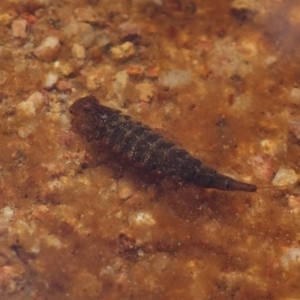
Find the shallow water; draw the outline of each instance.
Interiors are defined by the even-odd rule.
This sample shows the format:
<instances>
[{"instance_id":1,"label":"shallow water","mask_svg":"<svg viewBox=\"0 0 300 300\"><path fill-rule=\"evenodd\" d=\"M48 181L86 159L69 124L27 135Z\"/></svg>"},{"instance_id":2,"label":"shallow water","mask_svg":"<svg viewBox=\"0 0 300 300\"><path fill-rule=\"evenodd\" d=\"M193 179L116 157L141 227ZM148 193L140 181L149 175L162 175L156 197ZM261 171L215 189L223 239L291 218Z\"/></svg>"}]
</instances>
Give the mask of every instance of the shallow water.
<instances>
[{"instance_id":1,"label":"shallow water","mask_svg":"<svg viewBox=\"0 0 300 300\"><path fill-rule=\"evenodd\" d=\"M299 228L300 201L298 184L300 123L299 50L300 5L295 1L113 1L64 1L32 1L4 1L0 13L1 152L0 157L0 281L1 299L289 299L299 299ZM87 94L94 94L103 104L116 108L153 128L220 172L240 180L256 184L261 188L256 193L226 192L202 189L144 172L120 161L100 145L97 151L71 131L69 107L75 100ZM43 39L54 36L52 47L43 46Z\"/></svg>"}]
</instances>

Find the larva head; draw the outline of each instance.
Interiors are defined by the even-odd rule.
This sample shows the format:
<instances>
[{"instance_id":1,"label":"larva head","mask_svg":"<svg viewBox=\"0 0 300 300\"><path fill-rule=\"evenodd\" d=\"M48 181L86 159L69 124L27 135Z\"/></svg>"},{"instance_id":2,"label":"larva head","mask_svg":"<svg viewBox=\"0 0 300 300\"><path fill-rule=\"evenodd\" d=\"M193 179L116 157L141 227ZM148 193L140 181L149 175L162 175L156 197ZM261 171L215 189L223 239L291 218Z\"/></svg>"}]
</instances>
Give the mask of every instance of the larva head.
<instances>
[{"instance_id":1,"label":"larva head","mask_svg":"<svg viewBox=\"0 0 300 300\"><path fill-rule=\"evenodd\" d=\"M80 98L77 100L70 106L69 111L73 116L73 117L77 117L81 116L84 117L84 116L89 114L97 107L98 103L96 98L92 96L85 96L87 97Z\"/></svg>"},{"instance_id":2,"label":"larva head","mask_svg":"<svg viewBox=\"0 0 300 300\"><path fill-rule=\"evenodd\" d=\"M73 117L72 124L72 130L77 133L83 136L86 140L90 141L93 140L98 139L97 130L101 127L101 123L105 123L107 116L104 110L102 113L102 106L99 105L97 99L92 96L87 96L77 100L70 106L69 111Z\"/></svg>"}]
</instances>

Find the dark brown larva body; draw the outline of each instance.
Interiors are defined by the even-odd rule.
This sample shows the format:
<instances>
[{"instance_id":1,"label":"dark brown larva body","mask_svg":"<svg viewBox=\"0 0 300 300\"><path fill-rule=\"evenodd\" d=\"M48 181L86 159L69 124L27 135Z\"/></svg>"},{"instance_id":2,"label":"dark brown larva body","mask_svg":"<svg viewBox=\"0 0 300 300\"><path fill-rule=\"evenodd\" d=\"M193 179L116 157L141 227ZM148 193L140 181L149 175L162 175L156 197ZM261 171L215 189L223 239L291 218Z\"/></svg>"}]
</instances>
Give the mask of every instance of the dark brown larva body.
<instances>
[{"instance_id":1,"label":"dark brown larva body","mask_svg":"<svg viewBox=\"0 0 300 300\"><path fill-rule=\"evenodd\" d=\"M237 190L251 192L256 191L257 186L237 181L227 176L218 173L213 169L206 166L199 160L193 157L185 150L168 141L161 135L155 132L149 127L139 122L133 121L129 116L123 115L118 111L99 104L96 98L91 96L78 99L70 108L70 112L73 116L73 129L84 137L87 141L100 140L104 139L109 146L116 152L123 156L125 156L133 163L139 164L149 170L159 171L162 175L175 177L180 181L193 183L197 186L205 188L213 188L221 190Z\"/></svg>"}]
</instances>

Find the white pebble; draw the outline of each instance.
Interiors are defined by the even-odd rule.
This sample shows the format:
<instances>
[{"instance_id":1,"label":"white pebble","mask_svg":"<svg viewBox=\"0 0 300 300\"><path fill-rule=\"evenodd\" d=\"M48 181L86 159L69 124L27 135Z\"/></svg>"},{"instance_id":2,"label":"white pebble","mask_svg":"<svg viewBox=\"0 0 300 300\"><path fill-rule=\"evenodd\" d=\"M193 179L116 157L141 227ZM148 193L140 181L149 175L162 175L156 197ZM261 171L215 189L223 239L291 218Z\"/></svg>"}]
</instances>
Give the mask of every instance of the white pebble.
<instances>
[{"instance_id":1,"label":"white pebble","mask_svg":"<svg viewBox=\"0 0 300 300\"><path fill-rule=\"evenodd\" d=\"M111 42L110 38L107 34L103 33L101 33L101 34L97 36L97 45L102 48L106 46Z\"/></svg>"},{"instance_id":2,"label":"white pebble","mask_svg":"<svg viewBox=\"0 0 300 300\"><path fill-rule=\"evenodd\" d=\"M136 89L138 92L139 96L139 100L145 102L150 102L151 100L154 96L154 88L152 84L148 82L141 82L143 83L139 83L136 85Z\"/></svg>"},{"instance_id":3,"label":"white pebble","mask_svg":"<svg viewBox=\"0 0 300 300\"><path fill-rule=\"evenodd\" d=\"M51 234L46 237L45 236L45 240L48 245L59 249L60 248L62 247L62 243L57 237L52 234Z\"/></svg>"},{"instance_id":4,"label":"white pebble","mask_svg":"<svg viewBox=\"0 0 300 300\"><path fill-rule=\"evenodd\" d=\"M58 74L51 72L50 72L45 75L43 84L43 88L48 89L49 89L53 88L56 83L57 83L58 79Z\"/></svg>"},{"instance_id":5,"label":"white pebble","mask_svg":"<svg viewBox=\"0 0 300 300\"><path fill-rule=\"evenodd\" d=\"M64 31L67 37L74 42L74 43L79 44L86 48L90 47L93 43L96 37L94 28L89 24L84 22L80 22L74 21L70 23L64 28Z\"/></svg>"},{"instance_id":6,"label":"white pebble","mask_svg":"<svg viewBox=\"0 0 300 300\"><path fill-rule=\"evenodd\" d=\"M23 101L16 105L16 107L18 112L20 112L27 116L32 116L36 114L35 106L34 105L32 101Z\"/></svg>"},{"instance_id":7,"label":"white pebble","mask_svg":"<svg viewBox=\"0 0 300 300\"><path fill-rule=\"evenodd\" d=\"M36 91L29 96L26 101L23 101L18 104L17 105L16 107L18 112L23 114L27 116L33 116L36 114L36 110L38 110L42 108L45 102L45 100L43 94L37 91Z\"/></svg>"},{"instance_id":8,"label":"white pebble","mask_svg":"<svg viewBox=\"0 0 300 300\"><path fill-rule=\"evenodd\" d=\"M282 186L295 184L298 181L299 177L293 169L283 168L285 167L280 167L275 176L272 182L274 186Z\"/></svg>"},{"instance_id":9,"label":"white pebble","mask_svg":"<svg viewBox=\"0 0 300 300\"><path fill-rule=\"evenodd\" d=\"M293 213L298 214L300 211L300 197L291 195L288 198L288 205L290 209L290 212Z\"/></svg>"},{"instance_id":10,"label":"white pebble","mask_svg":"<svg viewBox=\"0 0 300 300\"><path fill-rule=\"evenodd\" d=\"M128 81L128 77L129 77L126 71L121 71L117 73L115 77L115 81L113 83L113 91L114 91L116 95L120 102L121 101L123 100L123 93Z\"/></svg>"},{"instance_id":11,"label":"white pebble","mask_svg":"<svg viewBox=\"0 0 300 300\"><path fill-rule=\"evenodd\" d=\"M70 127L70 118L65 114L61 114L59 118L59 121L62 127L66 129Z\"/></svg>"},{"instance_id":12,"label":"white pebble","mask_svg":"<svg viewBox=\"0 0 300 300\"><path fill-rule=\"evenodd\" d=\"M282 255L280 259L281 263L286 270L287 270L293 265L300 265L300 249L298 248L290 248Z\"/></svg>"},{"instance_id":13,"label":"white pebble","mask_svg":"<svg viewBox=\"0 0 300 300\"><path fill-rule=\"evenodd\" d=\"M47 184L50 190L61 189L63 186L62 182L58 180L52 180L54 181L49 181Z\"/></svg>"},{"instance_id":14,"label":"white pebble","mask_svg":"<svg viewBox=\"0 0 300 300\"><path fill-rule=\"evenodd\" d=\"M35 241L34 239L33 245L26 251L29 253L34 254L38 254L40 251L40 241L36 239Z\"/></svg>"},{"instance_id":15,"label":"white pebble","mask_svg":"<svg viewBox=\"0 0 300 300\"><path fill-rule=\"evenodd\" d=\"M35 109L41 109L43 106L45 102L45 98L43 94L38 91L37 91L33 93L28 97L29 98L25 101L28 102L32 102Z\"/></svg>"},{"instance_id":16,"label":"white pebble","mask_svg":"<svg viewBox=\"0 0 300 300\"><path fill-rule=\"evenodd\" d=\"M75 72L76 68L75 64L74 64L70 61L55 61L53 65L57 70L60 73L65 76L69 76L73 73Z\"/></svg>"},{"instance_id":17,"label":"white pebble","mask_svg":"<svg viewBox=\"0 0 300 300\"><path fill-rule=\"evenodd\" d=\"M125 42L125 43L119 46L113 47L110 50L112 58L115 60L120 60L127 59L131 57L135 54L135 49L133 43L129 42Z\"/></svg>"},{"instance_id":18,"label":"white pebble","mask_svg":"<svg viewBox=\"0 0 300 300\"><path fill-rule=\"evenodd\" d=\"M278 151L283 147L283 143L279 143L279 142L267 139L259 141L261 146L262 146L263 150L263 152L269 154L271 156L275 156Z\"/></svg>"},{"instance_id":19,"label":"white pebble","mask_svg":"<svg viewBox=\"0 0 300 300\"><path fill-rule=\"evenodd\" d=\"M130 225L131 224L134 223L137 225L145 225L152 226L156 224L156 222L152 215L150 213L144 212L139 212L132 215L131 216L129 220Z\"/></svg>"},{"instance_id":20,"label":"white pebble","mask_svg":"<svg viewBox=\"0 0 300 300\"><path fill-rule=\"evenodd\" d=\"M117 73L115 77L115 81L114 84L117 89L117 87L123 89L126 87L128 79L128 75L126 71L121 71Z\"/></svg>"},{"instance_id":21,"label":"white pebble","mask_svg":"<svg viewBox=\"0 0 300 300\"><path fill-rule=\"evenodd\" d=\"M267 56L265 60L264 59L265 64L270 65L277 61L277 58L274 56L270 56L272 55L268 56Z\"/></svg>"},{"instance_id":22,"label":"white pebble","mask_svg":"<svg viewBox=\"0 0 300 300\"><path fill-rule=\"evenodd\" d=\"M119 197L121 200L125 200L131 197L133 193L133 189L134 189L132 182L128 180L125 178L121 178L118 183L118 191Z\"/></svg>"},{"instance_id":23,"label":"white pebble","mask_svg":"<svg viewBox=\"0 0 300 300\"><path fill-rule=\"evenodd\" d=\"M22 138L26 138L34 131L35 127L33 124L28 124L28 125L20 127L18 130L18 136Z\"/></svg>"},{"instance_id":24,"label":"white pebble","mask_svg":"<svg viewBox=\"0 0 300 300\"><path fill-rule=\"evenodd\" d=\"M42 41L41 45L36 48L33 52L40 60L49 62L55 59L57 56L61 47L60 44L59 39L55 36L49 36Z\"/></svg>"},{"instance_id":25,"label":"white pebble","mask_svg":"<svg viewBox=\"0 0 300 300\"><path fill-rule=\"evenodd\" d=\"M73 44L72 49L72 53L75 58L80 59L84 59L85 57L85 48L82 46L78 44Z\"/></svg>"},{"instance_id":26,"label":"white pebble","mask_svg":"<svg viewBox=\"0 0 300 300\"><path fill-rule=\"evenodd\" d=\"M299 104L300 102L300 89L295 87L296 88L292 88L290 92L290 100L294 103Z\"/></svg>"},{"instance_id":27,"label":"white pebble","mask_svg":"<svg viewBox=\"0 0 300 300\"><path fill-rule=\"evenodd\" d=\"M191 73L190 71L175 69L177 70L167 71L163 71L160 75L158 80L161 85L166 86L172 88L179 86L184 85L189 83L191 79Z\"/></svg>"},{"instance_id":28,"label":"white pebble","mask_svg":"<svg viewBox=\"0 0 300 300\"><path fill-rule=\"evenodd\" d=\"M95 69L93 68L90 70L86 79L86 86L88 90L94 90L100 88L105 82L111 78L113 74L113 70L111 66L107 65L101 65L101 68L97 68Z\"/></svg>"},{"instance_id":29,"label":"white pebble","mask_svg":"<svg viewBox=\"0 0 300 300\"><path fill-rule=\"evenodd\" d=\"M1 221L4 221L9 222L13 216L14 212L9 206L7 206L3 207L0 211L0 217Z\"/></svg>"}]
</instances>

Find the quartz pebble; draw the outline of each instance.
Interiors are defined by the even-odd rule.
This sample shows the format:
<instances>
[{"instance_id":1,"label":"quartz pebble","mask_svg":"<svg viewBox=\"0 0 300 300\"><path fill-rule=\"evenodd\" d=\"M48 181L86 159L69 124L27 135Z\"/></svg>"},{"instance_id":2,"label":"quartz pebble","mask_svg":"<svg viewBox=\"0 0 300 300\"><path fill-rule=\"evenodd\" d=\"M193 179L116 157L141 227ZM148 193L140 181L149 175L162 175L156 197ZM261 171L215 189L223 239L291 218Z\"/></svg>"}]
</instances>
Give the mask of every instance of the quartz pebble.
<instances>
[{"instance_id":1,"label":"quartz pebble","mask_svg":"<svg viewBox=\"0 0 300 300\"><path fill-rule=\"evenodd\" d=\"M47 245L58 249L62 248L63 245L59 238L58 238L54 235L52 234L48 234L50 235L45 236L45 241L47 244Z\"/></svg>"},{"instance_id":2,"label":"quartz pebble","mask_svg":"<svg viewBox=\"0 0 300 300\"><path fill-rule=\"evenodd\" d=\"M174 88L179 86L184 85L189 83L191 79L191 72L186 70L181 70L177 69L175 70L167 71L163 71L160 75L158 79L159 83L163 86L166 86L170 88Z\"/></svg>"},{"instance_id":3,"label":"quartz pebble","mask_svg":"<svg viewBox=\"0 0 300 300\"><path fill-rule=\"evenodd\" d=\"M37 91L30 95L26 101L27 102L32 102L35 109L35 110L39 110L44 106L45 102L45 98L43 94L41 92Z\"/></svg>"},{"instance_id":4,"label":"quartz pebble","mask_svg":"<svg viewBox=\"0 0 300 300\"><path fill-rule=\"evenodd\" d=\"M74 57L75 58L80 59L84 59L85 57L85 48L82 46L78 44L73 44L72 49L72 53Z\"/></svg>"},{"instance_id":5,"label":"quartz pebble","mask_svg":"<svg viewBox=\"0 0 300 300\"><path fill-rule=\"evenodd\" d=\"M59 180L52 180L54 181L49 181L47 184L47 185L49 189L50 190L52 191L56 189L62 189L63 187L63 183Z\"/></svg>"},{"instance_id":6,"label":"quartz pebble","mask_svg":"<svg viewBox=\"0 0 300 300\"><path fill-rule=\"evenodd\" d=\"M13 36L15 37L26 38L26 31L27 21L22 19L17 20L13 21L12 26Z\"/></svg>"},{"instance_id":7,"label":"quartz pebble","mask_svg":"<svg viewBox=\"0 0 300 300\"><path fill-rule=\"evenodd\" d=\"M116 74L115 79L113 83L113 90L117 97L118 101L119 102L115 101L120 105L122 104L124 100L123 95L125 87L126 88L128 80L128 75L126 71L121 71Z\"/></svg>"},{"instance_id":8,"label":"quartz pebble","mask_svg":"<svg viewBox=\"0 0 300 300\"><path fill-rule=\"evenodd\" d=\"M20 112L27 116L31 116L35 115L36 112L35 107L32 101L21 101L16 107L18 112Z\"/></svg>"},{"instance_id":9,"label":"quartz pebble","mask_svg":"<svg viewBox=\"0 0 300 300\"><path fill-rule=\"evenodd\" d=\"M264 61L267 65L270 65L277 61L277 57L270 55L269 57L268 55Z\"/></svg>"},{"instance_id":10,"label":"quartz pebble","mask_svg":"<svg viewBox=\"0 0 300 300\"><path fill-rule=\"evenodd\" d=\"M77 68L76 64L72 61L56 61L54 64L56 69L65 76L69 76L75 72Z\"/></svg>"},{"instance_id":11,"label":"quartz pebble","mask_svg":"<svg viewBox=\"0 0 300 300\"><path fill-rule=\"evenodd\" d=\"M93 69L89 70L88 75L86 78L86 86L88 90L94 90L100 88L106 81L107 80L112 77L113 71L112 67L108 65L102 65L101 68L91 68Z\"/></svg>"},{"instance_id":12,"label":"quartz pebble","mask_svg":"<svg viewBox=\"0 0 300 300\"><path fill-rule=\"evenodd\" d=\"M287 270L291 268L293 266L299 266L300 264L300 249L298 248L290 248L281 256L280 260L283 267Z\"/></svg>"},{"instance_id":13,"label":"quartz pebble","mask_svg":"<svg viewBox=\"0 0 300 300\"><path fill-rule=\"evenodd\" d=\"M26 125L25 125L19 128L17 132L18 132L18 136L22 138L26 138L35 130L35 126L32 124L28 124Z\"/></svg>"},{"instance_id":14,"label":"quartz pebble","mask_svg":"<svg viewBox=\"0 0 300 300\"><path fill-rule=\"evenodd\" d=\"M87 48L91 46L94 41L96 37L94 28L89 24L84 22L81 22L73 21L64 28L64 31L67 36L67 38L72 39L73 43L81 45L85 48Z\"/></svg>"},{"instance_id":15,"label":"quartz pebble","mask_svg":"<svg viewBox=\"0 0 300 300\"><path fill-rule=\"evenodd\" d=\"M118 189L119 197L121 200L125 200L131 197L133 193L133 187L134 189L132 182L124 178L121 178L118 183Z\"/></svg>"},{"instance_id":16,"label":"quartz pebble","mask_svg":"<svg viewBox=\"0 0 300 300\"><path fill-rule=\"evenodd\" d=\"M58 56L61 46L58 38L54 36L48 36L50 37L45 38L37 48L33 51L34 55L40 59L40 60L49 62L54 60Z\"/></svg>"},{"instance_id":17,"label":"quartz pebble","mask_svg":"<svg viewBox=\"0 0 300 300\"><path fill-rule=\"evenodd\" d=\"M14 211L8 206L3 207L0 211L0 220L2 221L9 222L12 218L14 214Z\"/></svg>"},{"instance_id":18,"label":"quartz pebble","mask_svg":"<svg viewBox=\"0 0 300 300\"><path fill-rule=\"evenodd\" d=\"M109 35L105 32L101 32L97 37L97 46L103 49L111 43L111 39Z\"/></svg>"},{"instance_id":19,"label":"quartz pebble","mask_svg":"<svg viewBox=\"0 0 300 300\"><path fill-rule=\"evenodd\" d=\"M44 78L43 84L43 88L48 89L49 89L53 88L56 83L58 79L58 74L51 72L50 72L46 74Z\"/></svg>"},{"instance_id":20,"label":"quartz pebble","mask_svg":"<svg viewBox=\"0 0 300 300\"><path fill-rule=\"evenodd\" d=\"M133 213L131 216L129 220L130 225L131 224L135 224L138 226L144 225L151 226L152 226L156 224L156 222L152 215L148 212L147 212L139 211L141 212Z\"/></svg>"},{"instance_id":21,"label":"quartz pebble","mask_svg":"<svg viewBox=\"0 0 300 300\"><path fill-rule=\"evenodd\" d=\"M126 42L119 46L113 47L110 50L112 58L115 60L123 60L131 58L135 53L135 49L133 43L129 42Z\"/></svg>"},{"instance_id":22,"label":"quartz pebble","mask_svg":"<svg viewBox=\"0 0 300 300\"><path fill-rule=\"evenodd\" d=\"M293 169L286 168L281 166L275 175L274 180L273 178L272 183L276 186L283 186L295 184L298 181L299 177Z\"/></svg>"},{"instance_id":23,"label":"quartz pebble","mask_svg":"<svg viewBox=\"0 0 300 300\"><path fill-rule=\"evenodd\" d=\"M291 101L292 102L296 104L299 104L300 102L300 89L297 87L295 87L291 89L289 95L289 97Z\"/></svg>"},{"instance_id":24,"label":"quartz pebble","mask_svg":"<svg viewBox=\"0 0 300 300\"><path fill-rule=\"evenodd\" d=\"M4 206L0 211L0 234L4 233L8 228L10 222L13 217L14 213L14 211L8 206Z\"/></svg>"},{"instance_id":25,"label":"quartz pebble","mask_svg":"<svg viewBox=\"0 0 300 300\"><path fill-rule=\"evenodd\" d=\"M42 108L45 102L44 96L40 92L36 91L28 97L29 98L25 101L20 102L17 106L17 111L27 116L32 116L36 114L36 110L38 110Z\"/></svg>"},{"instance_id":26,"label":"quartz pebble","mask_svg":"<svg viewBox=\"0 0 300 300\"><path fill-rule=\"evenodd\" d=\"M154 96L154 88L153 84L152 84L148 82L143 82L136 85L136 89L138 92L140 102L141 101L146 102L150 102L151 100Z\"/></svg>"},{"instance_id":27,"label":"quartz pebble","mask_svg":"<svg viewBox=\"0 0 300 300\"><path fill-rule=\"evenodd\" d=\"M283 151L285 152L286 150L286 143L283 142L283 141L279 143L278 140L265 139L260 141L260 144L262 148L264 153L273 157L274 156L276 156L276 154Z\"/></svg>"},{"instance_id":28,"label":"quartz pebble","mask_svg":"<svg viewBox=\"0 0 300 300\"><path fill-rule=\"evenodd\" d=\"M300 198L299 196L295 196L291 195L288 198L288 204L291 210L289 210L293 213L297 213L297 215L300 211Z\"/></svg>"},{"instance_id":29,"label":"quartz pebble","mask_svg":"<svg viewBox=\"0 0 300 300\"><path fill-rule=\"evenodd\" d=\"M17 219L17 220L14 224L14 230L13 234L15 235L14 238L18 240L20 244L26 253L36 254L40 251L40 247L39 246L40 242L39 237L36 236L36 225L33 223L21 219Z\"/></svg>"}]
</instances>

